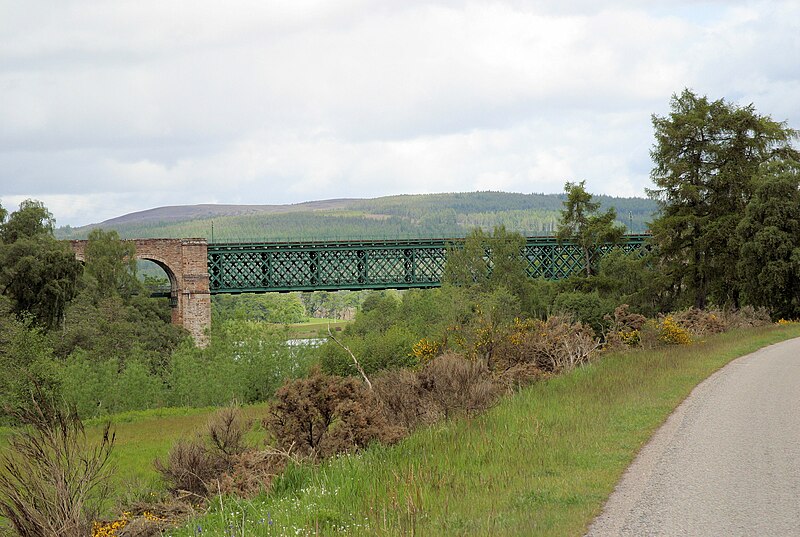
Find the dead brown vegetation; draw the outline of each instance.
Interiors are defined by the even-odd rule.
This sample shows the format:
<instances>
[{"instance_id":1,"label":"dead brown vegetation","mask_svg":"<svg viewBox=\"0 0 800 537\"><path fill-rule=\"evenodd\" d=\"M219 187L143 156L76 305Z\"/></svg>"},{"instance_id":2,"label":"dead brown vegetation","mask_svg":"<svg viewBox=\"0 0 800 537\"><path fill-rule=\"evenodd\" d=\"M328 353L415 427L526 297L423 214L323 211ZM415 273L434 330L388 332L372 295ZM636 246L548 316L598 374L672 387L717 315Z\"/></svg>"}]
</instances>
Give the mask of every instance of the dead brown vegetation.
<instances>
[{"instance_id":1,"label":"dead brown vegetation","mask_svg":"<svg viewBox=\"0 0 800 537\"><path fill-rule=\"evenodd\" d=\"M613 314L604 316L604 318L609 324L609 328L605 338L605 348L610 348L632 346L639 345L642 340L641 333L646 324L647 318L642 315L630 312L628 304L623 304L614 309Z\"/></svg>"},{"instance_id":2,"label":"dead brown vegetation","mask_svg":"<svg viewBox=\"0 0 800 537\"><path fill-rule=\"evenodd\" d=\"M268 416L263 420L263 425L272 435L279 450L292 450L302 456L318 459L345 452L351 452L367 446L372 441L391 443L399 439L403 433L400 429L389 424L381 411L373 392L357 379L326 375L316 368L305 378L287 381L277 392Z\"/></svg>"},{"instance_id":3,"label":"dead brown vegetation","mask_svg":"<svg viewBox=\"0 0 800 537\"><path fill-rule=\"evenodd\" d=\"M165 460L155 460L155 467L169 485L170 490L178 497L183 496L205 499L220 493L234 493L244 496L251 496L268 487L271 479L285 467L287 455L274 450L260 450L247 446L244 439L249 427L242 418L239 408L232 406L221 409L211 416L204 431L191 439L178 441Z\"/></svg>"},{"instance_id":4,"label":"dead brown vegetation","mask_svg":"<svg viewBox=\"0 0 800 537\"><path fill-rule=\"evenodd\" d=\"M0 513L7 520L15 534L22 537L84 537L89 534L111 471L109 460L116 439L108 424L104 427L100 441L94 445L87 441L83 425L74 409L68 409L52 401L37 390L29 405L9 411L22 428L12 435L2 456L2 471L0 475Z\"/></svg>"},{"instance_id":5,"label":"dead brown vegetation","mask_svg":"<svg viewBox=\"0 0 800 537\"><path fill-rule=\"evenodd\" d=\"M510 335L503 342L503 346L498 354L497 367L499 371L508 370L521 364L528 364L528 372L537 369L546 373L555 373L569 370L581 364L588 363L600 346L599 341L590 327L563 315L553 315L544 320L537 319L517 320Z\"/></svg>"},{"instance_id":6,"label":"dead brown vegetation","mask_svg":"<svg viewBox=\"0 0 800 537\"><path fill-rule=\"evenodd\" d=\"M768 310L764 308L755 308L750 305L739 309L722 309L714 308L704 309L690 308L673 313L672 316L676 323L694 336L721 333L733 329L748 328L769 325L771 321Z\"/></svg>"}]
</instances>

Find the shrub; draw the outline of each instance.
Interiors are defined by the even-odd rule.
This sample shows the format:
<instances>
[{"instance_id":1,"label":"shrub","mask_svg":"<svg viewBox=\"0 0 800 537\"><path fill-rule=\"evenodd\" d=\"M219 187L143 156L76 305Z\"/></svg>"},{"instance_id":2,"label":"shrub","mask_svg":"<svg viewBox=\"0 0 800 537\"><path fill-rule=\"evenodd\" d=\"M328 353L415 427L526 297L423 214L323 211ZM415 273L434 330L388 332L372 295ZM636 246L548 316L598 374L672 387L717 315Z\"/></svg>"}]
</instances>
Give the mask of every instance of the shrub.
<instances>
[{"instance_id":1,"label":"shrub","mask_svg":"<svg viewBox=\"0 0 800 537\"><path fill-rule=\"evenodd\" d=\"M191 440L181 439L172 447L165 461L158 459L154 461L155 468L168 484L170 491L178 493L186 492L204 498L208 493L208 486L214 478L222 473L222 469L219 465L219 460L212 457L200 437Z\"/></svg>"},{"instance_id":2,"label":"shrub","mask_svg":"<svg viewBox=\"0 0 800 537\"><path fill-rule=\"evenodd\" d=\"M2 457L3 472L0 472L0 512L18 535L36 537L77 536L90 535L92 521L99 510L100 491L105 487L111 473L109 461L116 438L107 423L99 443L92 445L87 441L82 422L75 411L58 406L38 390L30 405L14 410L13 417L24 427L12 436Z\"/></svg>"},{"instance_id":3,"label":"shrub","mask_svg":"<svg viewBox=\"0 0 800 537\"><path fill-rule=\"evenodd\" d=\"M669 316L678 326L687 331L690 335L701 336L707 334L713 334L725 332L729 327L722 313L718 310L703 310L692 307L690 308L680 311L674 313Z\"/></svg>"},{"instance_id":4,"label":"shrub","mask_svg":"<svg viewBox=\"0 0 800 537\"><path fill-rule=\"evenodd\" d=\"M437 357L424 366L418 375L421 389L425 397L436 404L444 417L448 418L461 413L474 413L485 409L494 402L498 394L498 390L489 377L489 373L484 364L466 359L458 355L450 353Z\"/></svg>"},{"instance_id":5,"label":"shrub","mask_svg":"<svg viewBox=\"0 0 800 537\"><path fill-rule=\"evenodd\" d=\"M663 343L670 344L676 344L685 345L691 343L691 337L688 331L684 328L677 324L672 315L667 315L661 322L659 325L660 330L658 339Z\"/></svg>"},{"instance_id":6,"label":"shrub","mask_svg":"<svg viewBox=\"0 0 800 537\"><path fill-rule=\"evenodd\" d=\"M574 322L568 317L556 314L543 321L538 319L516 320L510 336L504 342L503 351L498 353L500 360L497 367L501 370L507 370L520 364L529 364L542 371L550 373L563 371L588 362L599 347L599 342L595 337L591 328L579 322Z\"/></svg>"},{"instance_id":7,"label":"shrub","mask_svg":"<svg viewBox=\"0 0 800 537\"><path fill-rule=\"evenodd\" d=\"M607 316L612 314L614 303L610 300L602 299L597 292L581 292L577 291L561 293L556 296L553 307L554 311L561 314L565 314L572 317L582 323L589 326L598 334L604 333L608 327Z\"/></svg>"},{"instance_id":8,"label":"shrub","mask_svg":"<svg viewBox=\"0 0 800 537\"><path fill-rule=\"evenodd\" d=\"M270 413L263 421L264 426L274 437L278 448L284 450L292 449L301 455L316 458L324 458L338 453L354 451L365 447L372 441L390 443L400 438L401 433L399 429L388 424L372 392L356 379L326 375L317 368L307 378L288 381L276 392L276 400L270 408Z\"/></svg>"},{"instance_id":9,"label":"shrub","mask_svg":"<svg viewBox=\"0 0 800 537\"><path fill-rule=\"evenodd\" d=\"M771 320L769 311L765 308L761 307L758 308L748 305L736 310L727 310L722 312L726 322L730 328L744 328L770 325Z\"/></svg>"},{"instance_id":10,"label":"shrub","mask_svg":"<svg viewBox=\"0 0 800 537\"><path fill-rule=\"evenodd\" d=\"M417 372L410 369L398 369L382 372L372 379L373 388L376 398L381 406L381 411L391 425L396 426L409 431L420 425L436 423L441 417L440 409L427 398L422 386Z\"/></svg>"},{"instance_id":11,"label":"shrub","mask_svg":"<svg viewBox=\"0 0 800 537\"><path fill-rule=\"evenodd\" d=\"M229 406L218 411L210 417L206 426L209 440L215 451L225 457L231 457L240 454L245 451L246 447L244 440L246 428L242 421L241 412L237 407Z\"/></svg>"},{"instance_id":12,"label":"shrub","mask_svg":"<svg viewBox=\"0 0 800 537\"><path fill-rule=\"evenodd\" d=\"M342 341L357 357L366 374L371 374L379 371L414 366L418 362L412 353L412 349L417 340L412 333L403 325L395 325L381 332L372 332L356 337L343 337ZM332 340L321 347L321 364L324 371L329 374L344 376L352 375L358 373L349 354Z\"/></svg>"},{"instance_id":13,"label":"shrub","mask_svg":"<svg viewBox=\"0 0 800 537\"><path fill-rule=\"evenodd\" d=\"M240 410L235 407L227 407L219 410L210 417L203 433L190 440L180 440L174 445L165 461L159 460L154 461L155 468L167 482L172 492L186 492L201 497L208 497L220 491L222 483L231 483L235 481L230 475L236 473L237 464L242 474L242 457L246 450L244 439L247 427L243 421Z\"/></svg>"},{"instance_id":14,"label":"shrub","mask_svg":"<svg viewBox=\"0 0 800 537\"><path fill-rule=\"evenodd\" d=\"M210 488L210 493L232 494L245 497L251 497L269 489L273 479L285 469L288 462L288 453L271 450L258 450L250 449L231 457L231 465L229 469L217 478L211 481Z\"/></svg>"},{"instance_id":15,"label":"shrub","mask_svg":"<svg viewBox=\"0 0 800 537\"><path fill-rule=\"evenodd\" d=\"M647 320L645 316L634 313L630 313L628 304L622 304L614 310L613 315L606 315L605 318L609 325L609 329L605 339L607 347L630 346L638 346L641 342L641 331Z\"/></svg>"},{"instance_id":16,"label":"shrub","mask_svg":"<svg viewBox=\"0 0 800 537\"><path fill-rule=\"evenodd\" d=\"M431 360L438 355L441 348L441 344L435 340L423 338L412 346L411 355L418 363L425 363Z\"/></svg>"}]
</instances>

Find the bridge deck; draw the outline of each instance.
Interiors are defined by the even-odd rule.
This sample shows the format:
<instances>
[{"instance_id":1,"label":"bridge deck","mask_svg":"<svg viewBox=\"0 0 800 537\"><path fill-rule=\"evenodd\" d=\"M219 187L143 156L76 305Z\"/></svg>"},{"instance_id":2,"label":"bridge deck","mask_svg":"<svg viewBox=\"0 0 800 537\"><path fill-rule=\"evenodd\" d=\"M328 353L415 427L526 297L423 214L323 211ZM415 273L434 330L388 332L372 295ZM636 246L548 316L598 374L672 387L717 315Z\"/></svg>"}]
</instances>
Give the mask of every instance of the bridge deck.
<instances>
[{"instance_id":1,"label":"bridge deck","mask_svg":"<svg viewBox=\"0 0 800 537\"><path fill-rule=\"evenodd\" d=\"M459 248L464 239L415 239L411 240L386 240L252 243L214 243L208 245L208 266L211 293L276 292L296 291L425 288L440 286L448 248ZM566 241L560 243L555 237L527 237L525 249L519 254L526 260L528 276L558 279L585 270L583 255L576 244ZM642 247L649 235L626 235L620 244L602 244L593 255L601 256L613 249L632 251ZM491 264L491 252L487 252L487 263Z\"/></svg>"}]
</instances>

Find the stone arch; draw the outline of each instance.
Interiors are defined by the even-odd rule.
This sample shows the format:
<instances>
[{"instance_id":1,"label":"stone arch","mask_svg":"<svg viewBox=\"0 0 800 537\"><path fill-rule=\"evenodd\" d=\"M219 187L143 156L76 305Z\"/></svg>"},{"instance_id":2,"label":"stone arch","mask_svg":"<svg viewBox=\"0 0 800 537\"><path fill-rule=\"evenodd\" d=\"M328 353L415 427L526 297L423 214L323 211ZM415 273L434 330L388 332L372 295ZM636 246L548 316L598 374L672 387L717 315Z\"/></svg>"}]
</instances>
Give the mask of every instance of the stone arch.
<instances>
[{"instance_id":1,"label":"stone arch","mask_svg":"<svg viewBox=\"0 0 800 537\"><path fill-rule=\"evenodd\" d=\"M165 271L170 282L171 291L172 323L186 328L199 346L205 346L207 342L207 331L211 323L207 244L206 239L133 239L137 258L152 261ZM78 260L85 260L85 249L87 241L70 241L71 246Z\"/></svg>"},{"instance_id":2,"label":"stone arch","mask_svg":"<svg viewBox=\"0 0 800 537\"><path fill-rule=\"evenodd\" d=\"M163 270L167 277L170 287L170 305L173 309L177 307L180 290L178 279L174 271L164 259L160 259L153 255L142 255L137 252L136 259L150 261L154 263Z\"/></svg>"}]
</instances>

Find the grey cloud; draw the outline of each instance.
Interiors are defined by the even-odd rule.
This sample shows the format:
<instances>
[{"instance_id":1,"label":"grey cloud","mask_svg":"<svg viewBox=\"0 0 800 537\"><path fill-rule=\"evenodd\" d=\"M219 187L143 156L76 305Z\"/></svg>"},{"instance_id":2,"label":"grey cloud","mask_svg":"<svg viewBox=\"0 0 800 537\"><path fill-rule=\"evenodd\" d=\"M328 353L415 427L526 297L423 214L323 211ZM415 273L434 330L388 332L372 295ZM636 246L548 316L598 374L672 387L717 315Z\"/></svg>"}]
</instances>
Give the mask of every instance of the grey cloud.
<instances>
[{"instance_id":1,"label":"grey cloud","mask_svg":"<svg viewBox=\"0 0 800 537\"><path fill-rule=\"evenodd\" d=\"M242 2L231 5L208 1L111 3L26 1L24 8L0 2L0 196L38 196L63 211L60 223L83 223L159 204L211 202L283 203L323 197L369 196L407 192L502 188L521 191L559 191L567 179L584 179L597 193L641 194L648 183L651 113L665 114L671 94L687 86L713 97L753 103L759 111L800 127L797 7L791 2L519 1L491 2L459 0Z\"/></svg>"}]
</instances>

